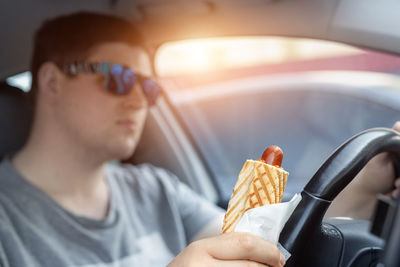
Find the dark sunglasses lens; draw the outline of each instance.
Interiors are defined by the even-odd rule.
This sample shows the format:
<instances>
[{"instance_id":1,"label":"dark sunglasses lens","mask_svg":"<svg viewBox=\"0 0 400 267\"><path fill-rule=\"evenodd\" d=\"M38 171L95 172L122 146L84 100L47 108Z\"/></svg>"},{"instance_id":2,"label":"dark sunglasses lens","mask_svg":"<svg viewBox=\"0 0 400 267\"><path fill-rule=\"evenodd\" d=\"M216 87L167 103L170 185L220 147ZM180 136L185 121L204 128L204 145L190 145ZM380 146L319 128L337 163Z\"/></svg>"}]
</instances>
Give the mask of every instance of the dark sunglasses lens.
<instances>
[{"instance_id":1,"label":"dark sunglasses lens","mask_svg":"<svg viewBox=\"0 0 400 267\"><path fill-rule=\"evenodd\" d=\"M144 79L142 83L143 90L145 94L149 104L151 105L155 104L161 90L161 87L153 80L149 78L145 79Z\"/></svg>"},{"instance_id":2,"label":"dark sunglasses lens","mask_svg":"<svg viewBox=\"0 0 400 267\"><path fill-rule=\"evenodd\" d=\"M110 70L108 80L106 87L111 93L121 95L128 94L133 87L136 79L135 75L131 70L120 65L113 65Z\"/></svg>"}]
</instances>

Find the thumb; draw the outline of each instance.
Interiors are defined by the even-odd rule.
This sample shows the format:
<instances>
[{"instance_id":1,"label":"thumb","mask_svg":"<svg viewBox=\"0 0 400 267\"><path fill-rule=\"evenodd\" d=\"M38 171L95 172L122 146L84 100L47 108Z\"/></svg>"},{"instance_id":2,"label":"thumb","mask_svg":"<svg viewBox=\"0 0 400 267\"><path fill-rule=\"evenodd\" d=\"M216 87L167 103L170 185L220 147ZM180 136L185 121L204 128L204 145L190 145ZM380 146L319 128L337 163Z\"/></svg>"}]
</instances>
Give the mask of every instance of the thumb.
<instances>
[{"instance_id":1,"label":"thumb","mask_svg":"<svg viewBox=\"0 0 400 267\"><path fill-rule=\"evenodd\" d=\"M396 121L392 128L396 131L400 132L400 121Z\"/></svg>"}]
</instances>

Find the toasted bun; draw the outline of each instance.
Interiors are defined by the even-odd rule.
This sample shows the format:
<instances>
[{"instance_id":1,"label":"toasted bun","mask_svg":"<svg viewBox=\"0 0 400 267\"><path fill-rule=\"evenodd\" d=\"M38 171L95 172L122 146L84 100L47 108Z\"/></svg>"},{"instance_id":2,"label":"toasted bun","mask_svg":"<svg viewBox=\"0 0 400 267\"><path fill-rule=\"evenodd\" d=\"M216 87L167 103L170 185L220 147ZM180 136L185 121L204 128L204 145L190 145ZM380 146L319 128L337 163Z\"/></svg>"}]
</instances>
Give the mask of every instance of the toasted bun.
<instances>
[{"instance_id":1,"label":"toasted bun","mask_svg":"<svg viewBox=\"0 0 400 267\"><path fill-rule=\"evenodd\" d=\"M222 230L224 233L233 231L237 223L245 212L250 209L270 204L279 203L281 202L289 173L282 169L259 161L247 160L239 174L238 179L234 188L229 202L227 211L225 215L223 228Z\"/></svg>"}]
</instances>

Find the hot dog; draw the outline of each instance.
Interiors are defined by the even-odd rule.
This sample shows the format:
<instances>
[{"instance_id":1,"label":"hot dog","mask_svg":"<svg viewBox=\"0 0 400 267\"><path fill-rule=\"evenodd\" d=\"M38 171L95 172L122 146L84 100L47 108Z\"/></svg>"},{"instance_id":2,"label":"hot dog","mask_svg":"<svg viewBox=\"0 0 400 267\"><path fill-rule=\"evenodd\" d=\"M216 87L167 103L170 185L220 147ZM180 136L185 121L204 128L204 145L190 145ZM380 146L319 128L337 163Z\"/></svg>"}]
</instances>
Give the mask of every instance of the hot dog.
<instances>
[{"instance_id":1,"label":"hot dog","mask_svg":"<svg viewBox=\"0 0 400 267\"><path fill-rule=\"evenodd\" d=\"M270 146L265 150L260 159L256 160L247 160L239 174L238 179L232 193L228 206L224 221L223 232L230 232L234 230L236 224L247 210L269 204L273 204L281 202L283 196L283 192L286 185L288 174L281 166L283 157L283 151L277 146Z\"/></svg>"},{"instance_id":2,"label":"hot dog","mask_svg":"<svg viewBox=\"0 0 400 267\"><path fill-rule=\"evenodd\" d=\"M262 155L261 160L267 164L269 164L280 168L282 163L283 157L283 153L281 148L275 145L267 147Z\"/></svg>"}]
</instances>

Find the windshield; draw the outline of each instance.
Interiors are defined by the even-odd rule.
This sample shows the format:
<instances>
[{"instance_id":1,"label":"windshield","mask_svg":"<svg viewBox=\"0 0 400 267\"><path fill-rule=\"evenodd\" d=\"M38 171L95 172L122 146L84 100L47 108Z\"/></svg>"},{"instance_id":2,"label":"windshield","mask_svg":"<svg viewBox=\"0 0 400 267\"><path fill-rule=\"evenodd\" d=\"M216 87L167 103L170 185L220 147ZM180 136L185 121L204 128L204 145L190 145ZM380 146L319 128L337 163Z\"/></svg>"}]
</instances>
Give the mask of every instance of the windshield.
<instances>
[{"instance_id":1,"label":"windshield","mask_svg":"<svg viewBox=\"0 0 400 267\"><path fill-rule=\"evenodd\" d=\"M156 58L156 70L171 102L183 122L216 182L223 201L228 201L239 172L246 159L258 159L268 145L279 145L284 151L283 168L290 173L284 199L290 198L294 193L299 192L334 149L353 135L365 129L376 127L390 127L400 116L400 80L398 76L400 69L400 59L396 56L370 51L332 42L291 38L265 37L266 38L230 38L185 41L166 44L159 49Z\"/></svg>"}]
</instances>

